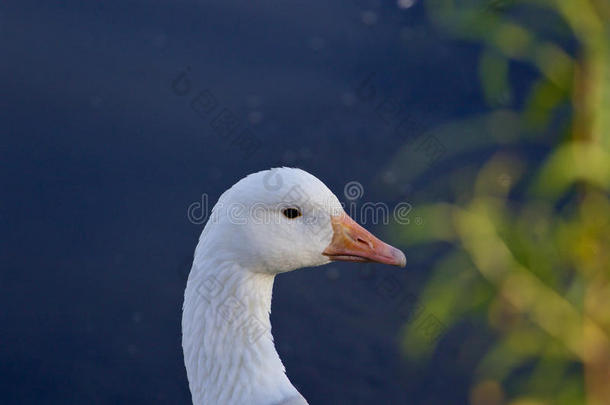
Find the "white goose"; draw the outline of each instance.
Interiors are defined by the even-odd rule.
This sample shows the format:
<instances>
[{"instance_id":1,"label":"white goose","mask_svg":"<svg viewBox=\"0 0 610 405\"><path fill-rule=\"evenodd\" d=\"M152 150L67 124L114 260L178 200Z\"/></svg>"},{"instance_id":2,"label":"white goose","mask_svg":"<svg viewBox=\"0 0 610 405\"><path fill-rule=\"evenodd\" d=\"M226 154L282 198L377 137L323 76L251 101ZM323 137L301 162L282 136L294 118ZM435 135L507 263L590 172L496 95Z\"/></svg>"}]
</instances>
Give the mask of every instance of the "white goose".
<instances>
[{"instance_id":1,"label":"white goose","mask_svg":"<svg viewBox=\"0 0 610 405\"><path fill-rule=\"evenodd\" d=\"M185 292L182 322L182 342L186 369L194 405L250 404L255 405L302 405L308 403L287 378L284 367L274 346L269 317L271 306L272 289L275 275L304 267L317 266L336 260L363 262L372 261L405 267L406 259L401 251L379 240L347 216L337 198L320 180L303 170L290 168L278 168L250 174L221 195L200 237Z\"/></svg>"}]
</instances>

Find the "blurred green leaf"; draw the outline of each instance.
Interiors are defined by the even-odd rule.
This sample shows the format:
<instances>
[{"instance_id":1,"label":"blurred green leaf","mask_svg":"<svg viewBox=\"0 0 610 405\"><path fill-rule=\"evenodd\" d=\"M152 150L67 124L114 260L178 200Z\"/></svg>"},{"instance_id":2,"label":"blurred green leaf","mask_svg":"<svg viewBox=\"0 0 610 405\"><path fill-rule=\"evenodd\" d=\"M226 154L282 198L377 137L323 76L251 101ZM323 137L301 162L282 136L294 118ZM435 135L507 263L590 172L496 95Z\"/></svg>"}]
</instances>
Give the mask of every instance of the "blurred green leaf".
<instances>
[{"instance_id":1,"label":"blurred green leaf","mask_svg":"<svg viewBox=\"0 0 610 405\"><path fill-rule=\"evenodd\" d=\"M432 203L414 208L419 222L395 229L405 243L419 247L441 243L447 253L435 257L435 264L419 299L419 307L435 315L449 330L463 319L483 316L495 341L479 362L472 381L471 404L509 404L513 405L562 404L602 405L610 402L610 181L610 3L606 0L548 0L486 1L426 0L428 16L439 29L456 39L480 43L479 74L483 94L492 111L477 117L441 124L401 149L388 167L399 184L413 184L432 167L416 141L433 137L447 150L442 159L444 174L435 184L443 193L430 195ZM428 341L418 332L416 313L406 326L403 340L405 352L413 358L425 359L442 340ZM516 100L510 73L514 63L536 68L538 75L524 100ZM482 166L451 167L461 156L492 147L505 146L507 150L496 154ZM548 37L531 16L544 12L562 20L561 36L571 29L570 38ZM536 144L550 151L543 160L519 152ZM571 40L579 46L575 52L566 51ZM523 106L521 110L503 109L507 104Z\"/></svg>"}]
</instances>

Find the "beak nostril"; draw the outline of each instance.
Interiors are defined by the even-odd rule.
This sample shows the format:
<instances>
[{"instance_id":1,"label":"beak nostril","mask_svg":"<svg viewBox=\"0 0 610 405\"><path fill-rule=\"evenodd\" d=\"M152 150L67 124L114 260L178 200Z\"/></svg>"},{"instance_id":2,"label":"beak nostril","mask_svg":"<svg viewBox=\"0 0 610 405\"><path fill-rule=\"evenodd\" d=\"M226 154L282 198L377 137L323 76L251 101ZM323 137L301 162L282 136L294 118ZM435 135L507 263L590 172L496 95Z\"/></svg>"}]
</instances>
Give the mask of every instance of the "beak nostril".
<instances>
[{"instance_id":1,"label":"beak nostril","mask_svg":"<svg viewBox=\"0 0 610 405\"><path fill-rule=\"evenodd\" d=\"M373 246L371 242L364 239L360 237L358 237L357 240L358 243L364 244L371 248L373 248Z\"/></svg>"}]
</instances>

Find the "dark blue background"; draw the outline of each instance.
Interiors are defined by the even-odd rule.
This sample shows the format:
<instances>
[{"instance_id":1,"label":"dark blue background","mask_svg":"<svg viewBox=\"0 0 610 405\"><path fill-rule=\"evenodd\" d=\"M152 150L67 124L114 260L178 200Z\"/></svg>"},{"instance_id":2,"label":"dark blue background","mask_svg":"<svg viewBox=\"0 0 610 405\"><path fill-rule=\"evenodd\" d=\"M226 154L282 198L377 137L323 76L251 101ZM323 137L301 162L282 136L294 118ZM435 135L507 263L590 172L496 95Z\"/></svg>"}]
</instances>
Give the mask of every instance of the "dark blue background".
<instances>
[{"instance_id":1,"label":"dark blue background","mask_svg":"<svg viewBox=\"0 0 610 405\"><path fill-rule=\"evenodd\" d=\"M396 202L375 186L381 170L409 135L486 109L478 86L476 46L450 40L430 26L423 3L401 11L394 2L340 1L222 1L127 0L112 2L3 2L0 6L0 179L2 188L0 262L0 402L4 404L188 403L190 399L180 344L180 322L183 291L193 251L203 226L187 221L187 207L207 193L212 204L221 192L247 173L279 165L299 166L318 176L342 198L343 184L355 179L364 185L366 201ZM277 345L292 381L312 404L360 403L466 404L470 370L455 369L450 349L438 352L426 366L415 366L399 353L399 332L406 319L378 288L376 279L396 270L376 265L364 271L354 263L299 271L279 276L275 284L272 319ZM201 117L188 106L196 91L209 89L221 107L229 109L260 141L260 147L250 154L216 134L210 125L213 117ZM357 98L358 85L372 74L378 99L393 98L401 102L408 125L399 133L376 112L374 103ZM427 268L415 259L404 273L393 273L404 287L416 294ZM187 68L192 89L185 97L172 90L172 81ZM364 24L362 12L375 12L376 23ZM392 241L382 225L372 229ZM451 338L444 338L441 347L451 347Z\"/></svg>"}]
</instances>

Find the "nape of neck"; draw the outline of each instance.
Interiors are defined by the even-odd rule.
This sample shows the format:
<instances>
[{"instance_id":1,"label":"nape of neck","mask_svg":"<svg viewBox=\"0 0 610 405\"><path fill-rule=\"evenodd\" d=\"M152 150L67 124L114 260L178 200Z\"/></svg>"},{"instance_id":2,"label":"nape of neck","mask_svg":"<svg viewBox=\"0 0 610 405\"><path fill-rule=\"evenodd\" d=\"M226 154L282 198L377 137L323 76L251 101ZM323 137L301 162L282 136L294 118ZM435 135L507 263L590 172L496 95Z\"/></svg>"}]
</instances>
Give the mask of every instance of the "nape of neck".
<instances>
[{"instance_id":1,"label":"nape of neck","mask_svg":"<svg viewBox=\"0 0 610 405\"><path fill-rule=\"evenodd\" d=\"M186 368L194 404L256 404L265 405L278 404L290 400L304 400L288 380L284 367L274 346L269 317L274 275L252 272L229 261L202 260L198 254L188 279L183 308L182 329L182 341Z\"/></svg>"}]
</instances>

